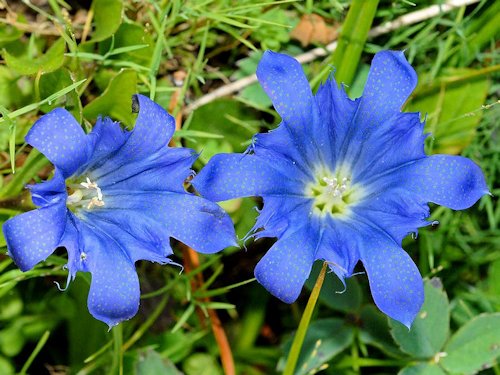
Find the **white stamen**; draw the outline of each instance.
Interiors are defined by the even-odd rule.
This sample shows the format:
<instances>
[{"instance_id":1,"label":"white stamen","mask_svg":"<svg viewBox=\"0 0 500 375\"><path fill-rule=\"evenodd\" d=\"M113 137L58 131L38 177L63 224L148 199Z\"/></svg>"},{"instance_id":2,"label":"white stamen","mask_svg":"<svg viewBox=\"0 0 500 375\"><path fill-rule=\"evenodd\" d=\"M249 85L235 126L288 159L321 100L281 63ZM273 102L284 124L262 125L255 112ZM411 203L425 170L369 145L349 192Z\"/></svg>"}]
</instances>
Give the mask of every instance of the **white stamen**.
<instances>
[{"instance_id":1,"label":"white stamen","mask_svg":"<svg viewBox=\"0 0 500 375\"><path fill-rule=\"evenodd\" d=\"M94 207L101 207L105 205L103 197L102 191L96 182L92 182L89 177L86 177L86 182L81 182L80 185L84 188L83 190L79 188L75 189L73 193L67 198L67 204L72 205L79 203L79 205L83 205L87 204L86 208L90 209ZM95 190L94 194L85 190ZM90 199L89 195L95 195L93 194L97 195L91 198Z\"/></svg>"},{"instance_id":2,"label":"white stamen","mask_svg":"<svg viewBox=\"0 0 500 375\"><path fill-rule=\"evenodd\" d=\"M80 255L80 260L82 261L86 260L87 256L87 255L86 253L82 251Z\"/></svg>"},{"instance_id":3,"label":"white stamen","mask_svg":"<svg viewBox=\"0 0 500 375\"><path fill-rule=\"evenodd\" d=\"M67 202L69 204L74 204L81 201L83 197L83 194L81 190L75 190L69 197L68 195Z\"/></svg>"},{"instance_id":4,"label":"white stamen","mask_svg":"<svg viewBox=\"0 0 500 375\"><path fill-rule=\"evenodd\" d=\"M94 206L101 207L105 205L104 201L98 199L100 198L97 197L93 197L90 201L88 205L87 204L87 209L92 209ZM102 199L102 194L101 197Z\"/></svg>"},{"instance_id":5,"label":"white stamen","mask_svg":"<svg viewBox=\"0 0 500 375\"><path fill-rule=\"evenodd\" d=\"M334 178L323 177L322 179L327 185L327 191L332 195L335 197L341 196L346 190L347 189L347 185L348 179L344 177L339 185L338 180L338 179L334 177Z\"/></svg>"}]
</instances>

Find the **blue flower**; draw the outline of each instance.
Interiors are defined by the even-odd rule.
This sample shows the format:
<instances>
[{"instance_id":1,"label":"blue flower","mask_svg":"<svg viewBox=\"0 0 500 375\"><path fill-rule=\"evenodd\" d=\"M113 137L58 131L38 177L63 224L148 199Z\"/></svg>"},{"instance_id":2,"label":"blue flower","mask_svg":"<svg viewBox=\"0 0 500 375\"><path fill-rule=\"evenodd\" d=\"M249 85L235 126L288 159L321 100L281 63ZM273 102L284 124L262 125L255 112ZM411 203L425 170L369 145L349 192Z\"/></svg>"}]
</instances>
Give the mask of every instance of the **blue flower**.
<instances>
[{"instance_id":1,"label":"blue flower","mask_svg":"<svg viewBox=\"0 0 500 375\"><path fill-rule=\"evenodd\" d=\"M147 260L164 264L171 262L170 236L203 253L212 253L236 244L234 230L230 218L217 204L186 192L184 188L184 180L192 174L191 166L197 156L191 149L167 147L175 129L174 119L158 105L142 95L136 95L133 102L140 108L135 127L131 132L122 130L119 124L107 118L99 119L91 132L86 134L70 113L63 109L56 109L40 118L26 135L26 141L45 155L56 166L52 180L30 186L33 201L39 208L8 220L3 227L9 254L22 271L26 271L45 259L58 247L66 247L68 254L68 280L73 279L78 271L90 272L92 277L88 300L88 309L94 317L112 326L135 315L139 307L140 289L134 263L139 260Z\"/></svg>"},{"instance_id":2,"label":"blue flower","mask_svg":"<svg viewBox=\"0 0 500 375\"><path fill-rule=\"evenodd\" d=\"M258 281L275 296L288 304L296 300L315 260L324 260L342 281L353 274L354 267L360 259L367 273L374 301L382 312L410 327L423 302L423 283L417 267L401 246L402 239L419 228L430 224L428 201L456 209L470 208L488 190L481 169L470 160L462 157L442 155L425 156L423 126L417 113L401 113L400 109L416 86L416 74L401 52L382 51L374 57L363 96L353 102L332 78L313 95L299 62L286 55L266 51L257 69L257 77L283 120L274 131L255 135L253 144L246 154L221 154L213 157L192 183L203 196L215 201L246 196L262 196L263 207L254 229L256 237L278 237L277 241L256 266L255 275Z\"/></svg>"}]
</instances>

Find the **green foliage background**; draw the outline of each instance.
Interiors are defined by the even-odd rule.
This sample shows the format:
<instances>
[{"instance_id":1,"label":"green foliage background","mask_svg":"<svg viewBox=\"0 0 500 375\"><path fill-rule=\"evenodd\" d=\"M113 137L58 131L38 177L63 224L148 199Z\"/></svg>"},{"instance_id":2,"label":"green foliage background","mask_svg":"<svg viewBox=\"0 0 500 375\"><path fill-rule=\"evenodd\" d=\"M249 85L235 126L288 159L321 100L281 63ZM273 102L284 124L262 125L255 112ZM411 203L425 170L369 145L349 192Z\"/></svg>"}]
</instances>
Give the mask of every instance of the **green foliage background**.
<instances>
[{"instance_id":1,"label":"green foliage background","mask_svg":"<svg viewBox=\"0 0 500 375\"><path fill-rule=\"evenodd\" d=\"M71 111L88 131L98 115L108 115L132 128L131 95L140 92L150 96L182 120L182 129L177 132L174 141L202 152L195 166L198 170L215 152L243 152L255 132L274 127L279 121L262 89L255 83L191 111L193 102L215 89L254 72L262 51L269 48L296 56L322 44L301 45L289 35L303 15L316 14L341 31L338 50L303 66L314 88L334 71L337 78L346 83L351 98L361 95L372 54L383 49L403 49L419 76L419 85L404 109L426 114L427 152L463 154L482 166L492 193L466 212L457 212L441 207L433 207L431 219L441 224L420 230L418 238L407 238L404 244L426 279L426 301L411 331L381 314L372 303L365 275L356 275L348 281L346 292L332 274L328 274L295 373L424 375L455 374L500 374L500 210L500 180L499 71L500 1L482 0L375 37L367 32L372 28L442 1L372 0L267 1L195 0L144 1L128 0L67 1L62 0L4 1L0 2L0 114L0 221L34 207L24 185L50 178L52 170L46 159L24 143L24 135L39 116L61 105ZM0 240L0 374L26 373L35 374L221 374L220 349L213 336L206 310L215 309L226 330L238 374L271 374L282 371L290 341L305 306L309 289L291 306L278 302L253 280L253 268L273 241L247 242L247 251L231 248L218 255L202 256L200 266L190 272L144 262L137 265L143 293L139 315L108 332L106 325L91 318L85 303L91 275L81 273L65 292L58 291L53 282L65 283L65 251L60 251L29 272L21 273L6 254L5 239ZM222 203L233 217L240 239L253 225L259 200L241 199ZM194 290L191 281L202 273L206 282ZM176 245L177 262L183 263L181 247ZM315 269L307 285L312 287L319 270Z\"/></svg>"}]
</instances>

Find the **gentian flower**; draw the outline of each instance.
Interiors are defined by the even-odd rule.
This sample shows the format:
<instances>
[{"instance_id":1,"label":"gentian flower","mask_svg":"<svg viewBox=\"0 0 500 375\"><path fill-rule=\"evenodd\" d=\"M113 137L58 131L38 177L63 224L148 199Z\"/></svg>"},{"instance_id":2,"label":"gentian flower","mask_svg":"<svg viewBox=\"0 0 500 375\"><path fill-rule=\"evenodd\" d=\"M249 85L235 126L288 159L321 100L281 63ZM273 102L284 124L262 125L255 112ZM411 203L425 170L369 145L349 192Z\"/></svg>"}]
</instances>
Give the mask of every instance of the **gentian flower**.
<instances>
[{"instance_id":1,"label":"gentian flower","mask_svg":"<svg viewBox=\"0 0 500 375\"><path fill-rule=\"evenodd\" d=\"M45 259L58 247L66 247L68 254L68 282L73 279L78 271L90 272L92 276L88 300L89 311L96 318L112 326L135 315L139 307L140 289L134 262L140 260L147 260L164 264L173 262L167 257L173 254L170 244L170 236L203 253L213 253L236 243L233 225L229 217L217 204L185 191L184 180L192 174L191 166L197 156L191 149L167 147L175 129L175 122L172 116L151 100L138 94L134 99L134 107L140 107L134 130L123 131L119 124L107 118L99 119L90 133L86 134L70 113L63 109L56 109L41 117L33 126L26 137L26 142L41 151L55 166L54 177L48 181L30 186L33 201L39 208L11 218L3 226L9 254L22 271L27 271Z\"/></svg>"},{"instance_id":2,"label":"gentian flower","mask_svg":"<svg viewBox=\"0 0 500 375\"><path fill-rule=\"evenodd\" d=\"M457 156L438 155L426 156L424 146L423 124L418 113L401 113L400 109L416 86L416 74L401 52L384 51L375 54L362 98L352 101L333 79L327 80L314 96L299 63L290 56L267 51L258 65L257 77L283 121L275 130L254 136L253 144L245 154L222 154L214 156L192 182L196 189L206 198L217 201L246 196L262 196L263 207L253 231L255 237L277 237L277 241L256 266L255 275L258 281L275 296L288 304L296 300L315 260L327 261L331 269L342 281L353 274L354 267L360 259L367 273L374 301L381 311L409 327L423 303L423 283L417 267L401 246L402 239L419 228L430 224L428 201L458 210L470 207L488 190L481 169L469 159Z\"/></svg>"}]
</instances>

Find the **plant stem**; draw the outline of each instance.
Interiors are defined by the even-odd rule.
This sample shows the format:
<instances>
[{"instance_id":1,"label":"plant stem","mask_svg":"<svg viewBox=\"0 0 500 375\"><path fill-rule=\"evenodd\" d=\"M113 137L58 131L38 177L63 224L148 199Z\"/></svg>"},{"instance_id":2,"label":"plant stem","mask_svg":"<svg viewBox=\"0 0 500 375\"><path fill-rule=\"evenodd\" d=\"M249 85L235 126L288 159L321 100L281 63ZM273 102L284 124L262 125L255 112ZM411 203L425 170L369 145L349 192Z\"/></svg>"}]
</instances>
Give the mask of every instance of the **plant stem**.
<instances>
[{"instance_id":1,"label":"plant stem","mask_svg":"<svg viewBox=\"0 0 500 375\"><path fill-rule=\"evenodd\" d=\"M324 262L320 273L312 290L307 304L301 319L289 353L283 375L292 375L295 373L295 369L303 343L317 300L326 275L327 263Z\"/></svg>"},{"instance_id":2,"label":"plant stem","mask_svg":"<svg viewBox=\"0 0 500 375\"><path fill-rule=\"evenodd\" d=\"M21 375L25 375L27 371L36 357L42 349L45 344L47 341L50 335L50 331L45 331L35 348L23 366L19 374Z\"/></svg>"},{"instance_id":3,"label":"plant stem","mask_svg":"<svg viewBox=\"0 0 500 375\"><path fill-rule=\"evenodd\" d=\"M114 348L113 353L112 369L109 373L114 375L116 374L123 375L123 354L122 347L123 335L122 324L118 324L118 325L112 328Z\"/></svg>"},{"instance_id":4,"label":"plant stem","mask_svg":"<svg viewBox=\"0 0 500 375\"><path fill-rule=\"evenodd\" d=\"M377 10L379 0L354 0L350 7L339 38L337 47L330 61L336 67L335 78L338 84L343 83L347 85L351 85L355 75L359 61L369 34L370 29Z\"/></svg>"}]
</instances>

